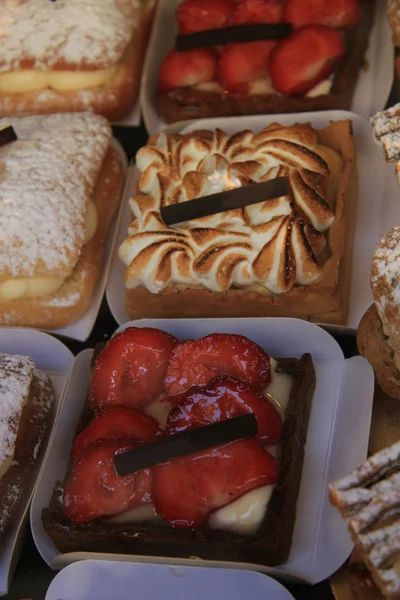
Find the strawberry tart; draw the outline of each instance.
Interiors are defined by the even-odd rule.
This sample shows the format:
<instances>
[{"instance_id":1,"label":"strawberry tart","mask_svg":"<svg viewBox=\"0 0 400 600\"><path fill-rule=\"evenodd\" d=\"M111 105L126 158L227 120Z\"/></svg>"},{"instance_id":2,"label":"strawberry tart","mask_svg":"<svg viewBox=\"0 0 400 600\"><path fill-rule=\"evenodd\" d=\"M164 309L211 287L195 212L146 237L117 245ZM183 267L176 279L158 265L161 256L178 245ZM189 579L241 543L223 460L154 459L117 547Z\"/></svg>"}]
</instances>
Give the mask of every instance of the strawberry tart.
<instances>
[{"instance_id":1,"label":"strawberry tart","mask_svg":"<svg viewBox=\"0 0 400 600\"><path fill-rule=\"evenodd\" d=\"M80 419L72 449L70 465L64 481L56 484L50 506L42 512L44 528L60 552L89 551L243 561L266 565L282 564L287 560L290 549L301 477L308 420L315 386L315 373L311 355L274 361L259 345L242 335L215 333L202 338L180 342L170 334L156 329L130 327L114 336L95 357L87 404ZM229 421L247 414L253 414L257 427L250 437L239 432L234 441L214 441L207 450L189 449L185 454L166 459L160 456L151 466L123 475L116 474L115 457L137 448L150 454L161 440L175 443L181 434L190 435L202 428Z\"/></svg>"},{"instance_id":2,"label":"strawberry tart","mask_svg":"<svg viewBox=\"0 0 400 600\"><path fill-rule=\"evenodd\" d=\"M159 66L156 104L163 119L168 123L189 119L236 115L296 112L333 109L350 109L360 67L363 62L373 21L374 2L369 0L184 0L175 7L178 33L176 47L170 49ZM250 32L245 41L235 41L243 39L243 26ZM271 25L271 30L257 28L256 25ZM284 24L286 28L277 35L277 29ZM220 30L220 37L216 36L216 30Z\"/></svg>"}]
</instances>

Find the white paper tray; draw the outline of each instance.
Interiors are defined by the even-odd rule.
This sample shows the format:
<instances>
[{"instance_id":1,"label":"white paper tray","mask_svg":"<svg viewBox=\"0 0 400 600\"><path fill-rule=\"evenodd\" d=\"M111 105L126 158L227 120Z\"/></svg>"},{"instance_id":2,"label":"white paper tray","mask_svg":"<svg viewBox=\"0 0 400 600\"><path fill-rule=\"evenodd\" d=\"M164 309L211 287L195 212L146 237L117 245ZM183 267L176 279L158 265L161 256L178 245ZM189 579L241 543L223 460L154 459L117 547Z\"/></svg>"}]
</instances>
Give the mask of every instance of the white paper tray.
<instances>
[{"instance_id":1,"label":"white paper tray","mask_svg":"<svg viewBox=\"0 0 400 600\"><path fill-rule=\"evenodd\" d=\"M394 66L394 54L391 31L386 16L384 4L378 0L376 10L374 27L371 33L369 46L366 56L368 70L360 70L352 105L352 111L366 118L371 117L374 113L383 108L388 98L393 80ZM159 0L159 5L154 21L152 34L150 39L143 73L140 102L145 125L150 135L158 134L166 125L158 113L154 101L154 95L157 87L158 69L167 52L174 44L174 40L177 30L175 15L175 9L181 0Z\"/></svg>"},{"instance_id":2,"label":"white paper tray","mask_svg":"<svg viewBox=\"0 0 400 600\"><path fill-rule=\"evenodd\" d=\"M74 358L72 353L57 339L39 331L21 328L0 328L0 353L15 354L20 354L29 356L34 360L36 367L48 373L53 383L55 391L55 397L54 416L56 416L60 403L62 395ZM30 499L19 513L11 532L6 538L5 543L0 545L0 596L6 594L21 550L24 528L27 518L30 501Z\"/></svg>"},{"instance_id":3,"label":"white paper tray","mask_svg":"<svg viewBox=\"0 0 400 600\"><path fill-rule=\"evenodd\" d=\"M372 256L377 244L386 231L395 224L400 224L400 212L399 191L393 167L385 162L378 146L373 140L370 123L356 114L345 111L323 111L312 113L303 113L279 116L279 122L285 125L291 125L297 122L309 122L318 129L327 126L331 120L351 119L353 123L354 135L358 160L359 178L359 188L356 223L356 230L353 248L353 261L348 322L346 328L352 330L357 329L362 316L373 300L369 282L369 273ZM125 307L125 292L124 279L125 267L118 256L118 249L127 235L127 229L131 218L129 204L125 201L107 288L107 300L114 317L120 325L129 320ZM233 117L195 121L185 127L182 132L188 132L198 128L205 129L213 129L219 127L231 134L242 129L248 128L257 131L277 120L276 114L267 116ZM138 171L132 166L130 176L134 181L138 176ZM129 186L130 194L133 190L132 180ZM334 327L343 331L344 327Z\"/></svg>"},{"instance_id":4,"label":"white paper tray","mask_svg":"<svg viewBox=\"0 0 400 600\"><path fill-rule=\"evenodd\" d=\"M110 228L103 253L102 258L103 267L88 309L78 321L64 327L50 331L50 333L56 334L81 341L86 341L92 330L98 314L105 289L117 236L119 229L119 225L124 206L125 191L122 192L120 204L116 215ZM127 171L127 159L124 150L117 140L113 137L112 144L119 152L124 166L124 171Z\"/></svg>"},{"instance_id":5,"label":"white paper tray","mask_svg":"<svg viewBox=\"0 0 400 600\"><path fill-rule=\"evenodd\" d=\"M373 372L366 360L359 356L346 361L338 344L326 331L310 323L294 319L266 319L144 320L133 322L129 325L158 327L175 335L181 340L203 336L215 331L244 334L262 346L274 357L299 356L305 352L311 352L316 366L317 384L309 424L302 480L297 507L297 517L290 556L287 564L279 568L264 568L258 565L210 561L201 561L201 565L262 571L271 575L314 583L324 579L337 570L350 553L352 542L338 513L328 502L327 486L329 482L347 473L366 458L374 385ZM43 529L41 518L42 509L48 505L55 482L64 478L74 434L74 429L82 408L89 381L91 350L86 350L77 356L59 414L50 450L32 503L31 514L31 527L38 550L45 561L53 568L58 569L78 560L93 558L191 566L199 565L199 561L179 559L93 553L73 553L60 555Z\"/></svg>"},{"instance_id":6,"label":"white paper tray","mask_svg":"<svg viewBox=\"0 0 400 600\"><path fill-rule=\"evenodd\" d=\"M146 564L109 561L88 560L70 565L55 577L48 590L45 600L95 600L133 600L132 590L140 590L140 600L205 600L242 600L246 597L256 600L289 600L294 597L275 580L255 572L230 570L228 572L210 568L194 567L177 567L165 565Z\"/></svg>"}]
</instances>

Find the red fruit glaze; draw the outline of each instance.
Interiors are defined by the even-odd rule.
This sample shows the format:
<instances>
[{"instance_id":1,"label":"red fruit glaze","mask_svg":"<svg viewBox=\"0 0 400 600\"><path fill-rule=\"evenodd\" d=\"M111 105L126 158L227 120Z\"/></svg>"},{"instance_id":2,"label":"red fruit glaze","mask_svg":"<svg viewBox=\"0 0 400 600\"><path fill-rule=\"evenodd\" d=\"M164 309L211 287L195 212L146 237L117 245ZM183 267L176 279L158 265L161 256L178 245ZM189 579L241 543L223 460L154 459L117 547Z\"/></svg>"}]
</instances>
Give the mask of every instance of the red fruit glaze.
<instances>
[{"instance_id":1,"label":"red fruit glaze","mask_svg":"<svg viewBox=\"0 0 400 600\"><path fill-rule=\"evenodd\" d=\"M214 53L210 50L200 48L183 52L178 52L172 48L167 54L159 69L158 77L159 85L159 90L165 92L184 87L191 86L216 79L217 73L217 61Z\"/></svg>"},{"instance_id":2,"label":"red fruit glaze","mask_svg":"<svg viewBox=\"0 0 400 600\"><path fill-rule=\"evenodd\" d=\"M272 52L269 65L272 82L276 90L284 95L300 96L304 95L318 83L327 77L335 68L337 64L343 57L345 53L345 48L341 36L335 31L327 27L310 25L295 31L287 38L281 41Z\"/></svg>"},{"instance_id":3,"label":"red fruit glaze","mask_svg":"<svg viewBox=\"0 0 400 600\"><path fill-rule=\"evenodd\" d=\"M200 339L187 341L177 346L172 352L164 382L169 402L178 403L185 392L194 385L206 385L213 378L219 376L230 376L245 381L255 389L261 389L268 385L271 379L270 358L258 344L241 335L232 334L214 333Z\"/></svg>"},{"instance_id":4,"label":"red fruit glaze","mask_svg":"<svg viewBox=\"0 0 400 600\"><path fill-rule=\"evenodd\" d=\"M64 511L68 518L75 524L88 522L101 517L119 514L150 500L151 484L151 478L150 471L146 469L120 478L116 473L113 460L115 455L132 449L137 445L135 441L125 438L118 440L100 440L89 446L80 459L74 466L65 486L63 496Z\"/></svg>"},{"instance_id":5,"label":"red fruit glaze","mask_svg":"<svg viewBox=\"0 0 400 600\"><path fill-rule=\"evenodd\" d=\"M95 363L91 380L89 395L91 408L96 411L123 406L130 408L144 407L155 401L163 392L163 379L165 375L172 350L178 344L178 340L173 336L157 329L131 327L115 335L101 352Z\"/></svg>"},{"instance_id":6,"label":"red fruit glaze","mask_svg":"<svg viewBox=\"0 0 400 600\"><path fill-rule=\"evenodd\" d=\"M281 22L283 15L283 0L237 0L235 9L230 20L230 25L265 23L272 23Z\"/></svg>"},{"instance_id":7,"label":"red fruit glaze","mask_svg":"<svg viewBox=\"0 0 400 600\"><path fill-rule=\"evenodd\" d=\"M169 415L166 429L168 434L173 435L186 430L200 427L246 414L252 412L256 416L258 424L258 432L256 438L266 444L272 444L278 441L281 435L282 427L282 420L280 415L273 405L259 393L255 391L245 382L229 377L218 377L211 380L207 386L201 387L193 387L186 393L182 402L177 406L173 408Z\"/></svg>"},{"instance_id":8,"label":"red fruit glaze","mask_svg":"<svg viewBox=\"0 0 400 600\"><path fill-rule=\"evenodd\" d=\"M219 61L219 80L224 89L230 92L245 94L249 91L249 82L266 77L269 71L269 59L271 52L276 45L276 41L259 41L245 43L231 44L224 47L221 53Z\"/></svg>"},{"instance_id":9,"label":"red fruit glaze","mask_svg":"<svg viewBox=\"0 0 400 600\"><path fill-rule=\"evenodd\" d=\"M176 8L176 15L180 34L186 34L206 30L221 28L226 26L235 6L235 0L185 0Z\"/></svg>"},{"instance_id":10,"label":"red fruit glaze","mask_svg":"<svg viewBox=\"0 0 400 600\"><path fill-rule=\"evenodd\" d=\"M135 409L129 409L121 407L104 411L97 414L85 430L80 433L75 439L72 450L72 456L74 463L81 457L87 448L94 442L101 439L111 439L115 440L124 437L128 437L135 441L151 442L157 437L164 435L156 420L149 416Z\"/></svg>"},{"instance_id":11,"label":"red fruit glaze","mask_svg":"<svg viewBox=\"0 0 400 600\"><path fill-rule=\"evenodd\" d=\"M287 0L284 13L284 21L292 23L295 28L299 28L311 24L323 25L333 28L338 28L346 26L355 26L358 22L361 16L361 5L359 0Z\"/></svg>"},{"instance_id":12,"label":"red fruit glaze","mask_svg":"<svg viewBox=\"0 0 400 600\"><path fill-rule=\"evenodd\" d=\"M277 467L274 458L254 439L235 442L173 460L154 469L152 498L156 511L168 522L176 527L195 527L201 525L207 518L211 511L226 505L253 489L275 483L277 479Z\"/></svg>"}]
</instances>

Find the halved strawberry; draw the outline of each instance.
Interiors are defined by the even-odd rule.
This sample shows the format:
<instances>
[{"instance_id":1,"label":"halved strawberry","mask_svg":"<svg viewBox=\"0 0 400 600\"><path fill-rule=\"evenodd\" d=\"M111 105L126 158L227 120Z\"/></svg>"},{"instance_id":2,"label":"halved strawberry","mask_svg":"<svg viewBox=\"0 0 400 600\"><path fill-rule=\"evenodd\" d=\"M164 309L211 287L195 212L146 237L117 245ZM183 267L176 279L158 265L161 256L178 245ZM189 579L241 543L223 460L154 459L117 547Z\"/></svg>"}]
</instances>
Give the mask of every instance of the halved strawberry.
<instances>
[{"instance_id":1,"label":"halved strawberry","mask_svg":"<svg viewBox=\"0 0 400 600\"><path fill-rule=\"evenodd\" d=\"M237 0L236 5L229 24L232 25L261 23L272 23L281 22L283 15L283 0Z\"/></svg>"},{"instance_id":2,"label":"halved strawberry","mask_svg":"<svg viewBox=\"0 0 400 600\"><path fill-rule=\"evenodd\" d=\"M118 440L99 440L90 445L80 459L74 466L65 486L63 496L64 512L73 523L85 523L101 517L119 514L150 500L151 484L151 475L150 470L144 470L122 477L118 476L115 470L114 463L115 455L132 449L138 444L133 440L125 438Z\"/></svg>"},{"instance_id":3,"label":"halved strawberry","mask_svg":"<svg viewBox=\"0 0 400 600\"><path fill-rule=\"evenodd\" d=\"M147 406L157 399L163 392L163 380L173 348L178 344L178 340L173 336L157 329L131 327L115 335L101 352L95 363L91 380L89 397L92 409L96 411L121 406L131 408Z\"/></svg>"},{"instance_id":4,"label":"halved strawberry","mask_svg":"<svg viewBox=\"0 0 400 600\"><path fill-rule=\"evenodd\" d=\"M206 519L211 511L228 504L252 489L275 483L277 479L277 467L274 458L254 439L235 442L173 460L155 468L153 474L153 483L152 498L156 511L168 522L176 527L193 527L201 525Z\"/></svg>"},{"instance_id":5,"label":"halved strawberry","mask_svg":"<svg viewBox=\"0 0 400 600\"><path fill-rule=\"evenodd\" d=\"M211 380L207 386L201 387L194 386L186 393L182 402L177 406L173 408L169 415L166 429L168 434L173 435L189 429L198 428L213 423L236 417L251 412L256 416L258 424L258 432L256 437L265 444L271 444L277 442L281 436L282 426L282 418L273 405L259 393L255 391L245 382L229 377L218 377Z\"/></svg>"},{"instance_id":6,"label":"halved strawberry","mask_svg":"<svg viewBox=\"0 0 400 600\"><path fill-rule=\"evenodd\" d=\"M271 52L276 45L276 41L259 41L254 42L231 44L224 47L221 53L219 61L219 80L224 89L230 92L245 94L249 92L249 83L258 79L266 77L268 73L269 59Z\"/></svg>"},{"instance_id":7,"label":"halved strawberry","mask_svg":"<svg viewBox=\"0 0 400 600\"><path fill-rule=\"evenodd\" d=\"M360 0L287 0L284 12L284 21L292 23L295 28L299 28L309 24L324 25L333 28L338 28L346 26L355 26L359 21L361 14L361 7Z\"/></svg>"},{"instance_id":8,"label":"halved strawberry","mask_svg":"<svg viewBox=\"0 0 400 600\"><path fill-rule=\"evenodd\" d=\"M335 68L337 64L343 57L345 53L345 48L341 36L335 30L322 26L309 25L293 32L289 37L281 41L271 53L269 66L272 82L276 90L284 95L300 96L304 95L318 83L327 77Z\"/></svg>"},{"instance_id":9,"label":"halved strawberry","mask_svg":"<svg viewBox=\"0 0 400 600\"><path fill-rule=\"evenodd\" d=\"M156 420L149 416L137 410L120 407L100 412L96 415L87 428L78 435L74 441L72 451L72 458L75 463L92 443L100 439L110 439L115 440L120 438L127 437L137 441L150 442L163 433Z\"/></svg>"},{"instance_id":10,"label":"halved strawberry","mask_svg":"<svg viewBox=\"0 0 400 600\"><path fill-rule=\"evenodd\" d=\"M230 17L235 6L234 0L185 0L177 6L176 15L180 34L186 34L199 31L221 28L225 27Z\"/></svg>"},{"instance_id":11,"label":"halved strawberry","mask_svg":"<svg viewBox=\"0 0 400 600\"><path fill-rule=\"evenodd\" d=\"M197 340L190 340L179 345L172 352L164 382L165 388L170 401L177 403L188 389L195 385L206 385L213 378L219 376L229 376L246 381L255 389L261 389L270 383L271 376L270 358L259 345L244 336L235 334L214 333Z\"/></svg>"},{"instance_id":12,"label":"halved strawberry","mask_svg":"<svg viewBox=\"0 0 400 600\"><path fill-rule=\"evenodd\" d=\"M159 86L159 90L165 92L184 87L192 86L204 82L211 81L216 78L217 72L217 61L214 53L210 50L201 48L182 52L178 52L172 48L167 54L159 69L158 76Z\"/></svg>"}]
</instances>

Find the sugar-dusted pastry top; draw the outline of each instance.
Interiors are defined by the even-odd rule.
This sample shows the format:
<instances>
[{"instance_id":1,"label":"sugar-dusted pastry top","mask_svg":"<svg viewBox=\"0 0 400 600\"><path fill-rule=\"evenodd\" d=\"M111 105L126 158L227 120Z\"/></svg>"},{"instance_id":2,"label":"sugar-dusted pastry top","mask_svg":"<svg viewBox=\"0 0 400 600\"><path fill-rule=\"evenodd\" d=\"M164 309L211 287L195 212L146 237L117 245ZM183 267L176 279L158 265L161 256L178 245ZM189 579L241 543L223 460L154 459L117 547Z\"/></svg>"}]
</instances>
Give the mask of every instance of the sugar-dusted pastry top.
<instances>
[{"instance_id":1,"label":"sugar-dusted pastry top","mask_svg":"<svg viewBox=\"0 0 400 600\"><path fill-rule=\"evenodd\" d=\"M220 130L201 135L173 136L161 134L155 145L149 145L138 151L136 163L141 173L136 193L130 202L133 219L128 231L129 235L120 248L119 255L127 267L125 282L127 287L145 286L150 292L157 293L170 284L200 286L216 291L226 290L233 286L250 287L256 284L263 286L264 293L281 293L289 290L296 284L307 285L317 280L321 272L318 256L326 244L325 233L334 221L334 213L328 202L328 184L330 173L325 157L330 152L340 159L334 151L319 146L317 132L307 125L284 127L278 125L267 128L256 134L248 130L229 136ZM183 202L231 188L268 180L280 176L288 176L292 191L292 195L169 227L162 220L160 210L162 206Z\"/></svg>"},{"instance_id":2,"label":"sugar-dusted pastry top","mask_svg":"<svg viewBox=\"0 0 400 600\"><path fill-rule=\"evenodd\" d=\"M71 272L78 259L85 237L85 220L88 202L93 192L100 169L111 139L111 128L104 118L88 113L77 113L0 119L0 129L12 124L19 140L0 148L0 281L15 277L54 276L63 279Z\"/></svg>"},{"instance_id":3,"label":"sugar-dusted pastry top","mask_svg":"<svg viewBox=\"0 0 400 600\"><path fill-rule=\"evenodd\" d=\"M140 19L140 0L0 0L0 37L1 41L0 62L0 71L31 68L37 70L45 70L55 65L59 68L84 68L99 69L111 66L120 60Z\"/></svg>"},{"instance_id":4,"label":"sugar-dusted pastry top","mask_svg":"<svg viewBox=\"0 0 400 600\"><path fill-rule=\"evenodd\" d=\"M0 478L7 467L7 463L13 458L20 420L23 407L28 397L31 383L35 366L32 359L25 356L0 354Z\"/></svg>"}]
</instances>

